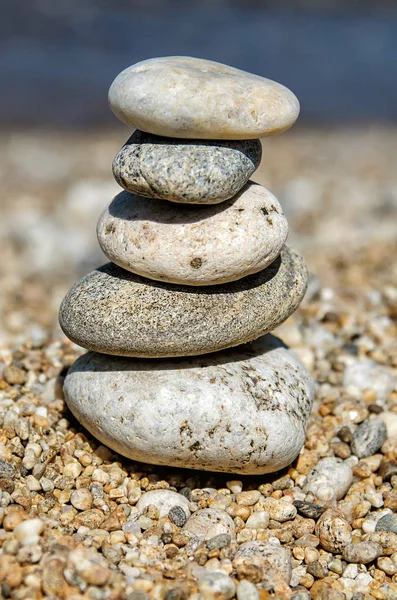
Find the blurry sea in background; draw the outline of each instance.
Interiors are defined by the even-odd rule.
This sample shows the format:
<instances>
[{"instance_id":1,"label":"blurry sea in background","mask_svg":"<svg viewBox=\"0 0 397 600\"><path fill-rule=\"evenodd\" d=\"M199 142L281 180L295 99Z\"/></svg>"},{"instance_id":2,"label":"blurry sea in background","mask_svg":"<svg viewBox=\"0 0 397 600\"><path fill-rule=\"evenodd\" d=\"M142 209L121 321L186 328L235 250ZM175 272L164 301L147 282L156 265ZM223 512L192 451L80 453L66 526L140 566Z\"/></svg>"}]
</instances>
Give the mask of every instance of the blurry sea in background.
<instances>
[{"instance_id":1,"label":"blurry sea in background","mask_svg":"<svg viewBox=\"0 0 397 600\"><path fill-rule=\"evenodd\" d=\"M0 97L0 125L90 127L115 122L107 106L107 90L115 75L125 67L145 58L170 55L190 55L215 60L281 81L295 92L303 105L301 123L378 120L395 120L397 116L397 2L381 0L316 0L310 1L260 0L77 0L0 0L0 76L4 90Z\"/></svg>"}]
</instances>

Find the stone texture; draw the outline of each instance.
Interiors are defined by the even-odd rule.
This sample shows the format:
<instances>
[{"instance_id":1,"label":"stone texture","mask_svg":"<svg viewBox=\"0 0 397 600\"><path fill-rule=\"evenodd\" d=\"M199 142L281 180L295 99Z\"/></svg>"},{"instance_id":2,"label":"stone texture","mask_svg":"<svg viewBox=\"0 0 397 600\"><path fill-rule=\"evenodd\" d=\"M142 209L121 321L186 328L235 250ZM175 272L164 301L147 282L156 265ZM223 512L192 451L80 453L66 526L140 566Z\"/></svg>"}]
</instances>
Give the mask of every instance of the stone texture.
<instances>
[{"instance_id":1,"label":"stone texture","mask_svg":"<svg viewBox=\"0 0 397 600\"><path fill-rule=\"evenodd\" d=\"M376 526L376 531L389 531L397 534L397 515L392 513L383 516L377 521Z\"/></svg>"},{"instance_id":2,"label":"stone texture","mask_svg":"<svg viewBox=\"0 0 397 600\"><path fill-rule=\"evenodd\" d=\"M69 371L65 380L65 398L69 407L80 423L102 442L123 455L147 463L217 471L241 473L265 473L280 469L291 463L298 453L304 440L307 419L310 413L313 395L313 383L308 373L295 356L275 336L266 336L251 344L205 357L185 358L166 360L137 360L106 356L90 352L79 358ZM139 502L144 502L145 494Z\"/></svg>"},{"instance_id":3,"label":"stone texture","mask_svg":"<svg viewBox=\"0 0 397 600\"><path fill-rule=\"evenodd\" d=\"M353 481L353 475L351 466L339 458L333 457L326 457L319 460L317 464L308 475L302 490L306 493L310 492L322 500L328 501L334 498L338 500L344 497L346 493Z\"/></svg>"},{"instance_id":4,"label":"stone texture","mask_svg":"<svg viewBox=\"0 0 397 600\"><path fill-rule=\"evenodd\" d=\"M207 541L212 540L215 536L224 535L228 535L231 539L235 539L236 535L235 529L235 525L232 518L223 510L211 508L199 509L188 519L182 530L184 534L194 537L201 541Z\"/></svg>"},{"instance_id":5,"label":"stone texture","mask_svg":"<svg viewBox=\"0 0 397 600\"><path fill-rule=\"evenodd\" d=\"M233 564L238 568L239 564L246 561L261 568L261 579L267 584L273 584L279 581L289 582L291 578L292 570L291 556L289 551L285 548L277 544L270 542L263 542L251 541L240 545L235 557Z\"/></svg>"},{"instance_id":6,"label":"stone texture","mask_svg":"<svg viewBox=\"0 0 397 600\"><path fill-rule=\"evenodd\" d=\"M284 248L279 256L268 268L246 278L220 286L192 288L170 284L154 282L128 272L111 263L95 270L76 283L63 300L60 310L60 324L66 335L73 341L83 347L108 354L141 357L163 357L197 355L208 353L250 341L275 328L296 310L302 299L307 285L307 271L303 259L292 249Z\"/></svg>"},{"instance_id":7,"label":"stone texture","mask_svg":"<svg viewBox=\"0 0 397 600\"><path fill-rule=\"evenodd\" d=\"M276 259L288 235L288 225L279 202L267 189L250 181L234 198L219 205L203 206L178 205L160 200L151 200L124 192L116 196L100 217L97 228L98 238L102 250L111 261L125 269L151 279L173 283L199 286L219 284L237 280L264 269Z\"/></svg>"},{"instance_id":8,"label":"stone texture","mask_svg":"<svg viewBox=\"0 0 397 600\"><path fill-rule=\"evenodd\" d=\"M153 505L159 510L159 516L161 517L168 516L170 510L176 507L182 508L187 518L190 516L189 501L182 495L169 489L160 489L158 490L152 490L143 494L136 505L139 512L143 512L146 507Z\"/></svg>"},{"instance_id":9,"label":"stone texture","mask_svg":"<svg viewBox=\"0 0 397 600\"><path fill-rule=\"evenodd\" d=\"M353 439L351 445L351 451L359 458L364 458L376 453L379 448L383 445L387 438L387 430L384 421L379 418L374 418L364 422L357 427L353 433Z\"/></svg>"},{"instance_id":10,"label":"stone texture","mask_svg":"<svg viewBox=\"0 0 397 600\"><path fill-rule=\"evenodd\" d=\"M276 82L209 60L178 56L157 58L142 61L127 68L116 77L109 90L109 104L116 116L129 125L144 131L167 137L213 139L253 139L281 133L289 128L297 119L299 112L299 102L291 91Z\"/></svg>"},{"instance_id":11,"label":"stone texture","mask_svg":"<svg viewBox=\"0 0 397 600\"><path fill-rule=\"evenodd\" d=\"M113 173L118 184L128 191L144 197L165 199L176 203L215 204L233 197L242 188L259 165L262 153L261 140L187 140L157 136L137 130L117 154L113 162Z\"/></svg>"}]
</instances>

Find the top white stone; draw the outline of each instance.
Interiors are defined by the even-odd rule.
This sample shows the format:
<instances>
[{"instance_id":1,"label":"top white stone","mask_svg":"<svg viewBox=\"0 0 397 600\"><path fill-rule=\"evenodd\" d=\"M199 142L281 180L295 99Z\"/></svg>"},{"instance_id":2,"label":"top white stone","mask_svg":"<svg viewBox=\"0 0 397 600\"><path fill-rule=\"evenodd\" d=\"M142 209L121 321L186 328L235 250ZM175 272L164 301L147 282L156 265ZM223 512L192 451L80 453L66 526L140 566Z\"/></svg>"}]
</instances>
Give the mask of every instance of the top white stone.
<instances>
[{"instance_id":1,"label":"top white stone","mask_svg":"<svg viewBox=\"0 0 397 600\"><path fill-rule=\"evenodd\" d=\"M150 133L169 137L197 139L253 139L281 133L293 125L299 114L299 101L289 89L273 81L217 62L189 57L175 57L152 58L132 65L118 75L109 89L109 103L112 110L119 119L131 126Z\"/></svg>"}]
</instances>

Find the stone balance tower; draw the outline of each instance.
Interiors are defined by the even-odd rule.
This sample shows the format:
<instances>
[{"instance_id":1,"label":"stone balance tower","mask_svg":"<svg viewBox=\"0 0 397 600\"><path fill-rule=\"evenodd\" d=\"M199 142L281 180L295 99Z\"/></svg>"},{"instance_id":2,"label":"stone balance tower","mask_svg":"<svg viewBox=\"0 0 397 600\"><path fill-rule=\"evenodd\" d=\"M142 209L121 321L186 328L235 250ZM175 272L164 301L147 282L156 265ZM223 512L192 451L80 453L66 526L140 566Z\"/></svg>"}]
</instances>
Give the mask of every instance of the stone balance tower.
<instances>
[{"instance_id":1,"label":"stone balance tower","mask_svg":"<svg viewBox=\"0 0 397 600\"><path fill-rule=\"evenodd\" d=\"M293 124L299 113L299 102L288 89L277 83L212 61L183 57L149 59L125 69L114 81L109 92L110 106L118 118L137 129L117 155L113 167L115 178L125 190L115 197L99 219L97 231L102 251L113 261L89 273L70 290L61 304L60 323L67 337L90 351L78 359L65 378L66 403L79 421L102 442L123 455L141 462L233 473L266 473L283 468L297 456L303 443L313 397L313 383L308 372L280 340L268 334L295 311L304 296L308 277L304 261L296 252L284 245L289 229L280 204L268 190L248 180L261 161L260 138L282 132Z\"/></svg>"}]
</instances>

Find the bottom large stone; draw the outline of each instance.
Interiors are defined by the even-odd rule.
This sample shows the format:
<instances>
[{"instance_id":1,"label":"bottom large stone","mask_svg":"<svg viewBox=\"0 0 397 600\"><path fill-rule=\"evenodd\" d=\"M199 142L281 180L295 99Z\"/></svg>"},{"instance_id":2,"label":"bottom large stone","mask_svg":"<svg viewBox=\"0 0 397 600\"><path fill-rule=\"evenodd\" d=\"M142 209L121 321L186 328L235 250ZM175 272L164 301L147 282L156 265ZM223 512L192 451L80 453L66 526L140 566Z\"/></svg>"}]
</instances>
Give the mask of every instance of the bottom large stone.
<instances>
[{"instance_id":1,"label":"bottom large stone","mask_svg":"<svg viewBox=\"0 0 397 600\"><path fill-rule=\"evenodd\" d=\"M90 351L79 358L67 373L64 390L66 401L73 414L100 441L121 454L135 460L152 464L245 474L261 474L281 469L293 461L303 445L307 420L312 406L314 384L306 369L278 338L269 334L249 344L214 354L191 358L155 359L139 359L109 356Z\"/></svg>"}]
</instances>

